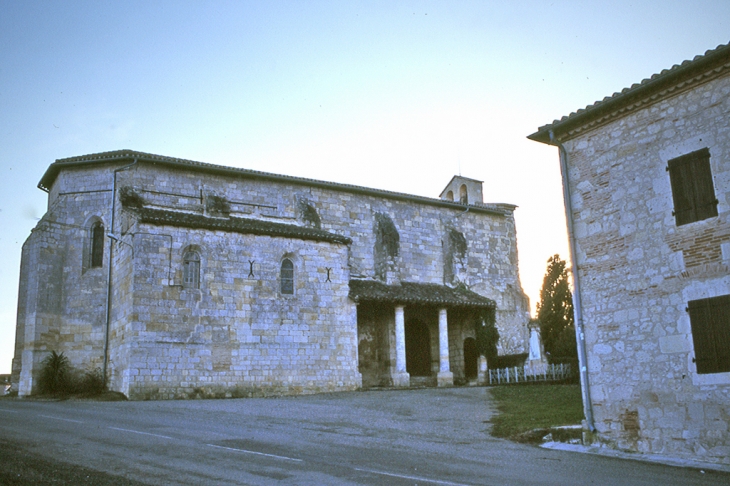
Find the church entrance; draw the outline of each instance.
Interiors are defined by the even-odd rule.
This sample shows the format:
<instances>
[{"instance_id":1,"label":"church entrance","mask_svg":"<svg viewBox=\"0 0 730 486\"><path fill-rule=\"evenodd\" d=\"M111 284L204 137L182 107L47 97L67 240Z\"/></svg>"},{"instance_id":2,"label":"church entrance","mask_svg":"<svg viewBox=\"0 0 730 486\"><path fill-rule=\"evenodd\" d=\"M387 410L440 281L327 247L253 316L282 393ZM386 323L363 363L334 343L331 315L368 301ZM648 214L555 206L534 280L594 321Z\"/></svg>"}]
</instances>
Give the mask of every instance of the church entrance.
<instances>
[{"instance_id":1,"label":"church entrance","mask_svg":"<svg viewBox=\"0 0 730 486\"><path fill-rule=\"evenodd\" d=\"M478 376L478 353L475 338L466 338L463 346L464 358L464 363L465 377L467 380L476 379Z\"/></svg>"},{"instance_id":2,"label":"church entrance","mask_svg":"<svg viewBox=\"0 0 730 486\"><path fill-rule=\"evenodd\" d=\"M431 367L431 345L430 334L427 326L419 320L408 320L405 324L406 371L412 376L431 376L432 372Z\"/></svg>"}]
</instances>

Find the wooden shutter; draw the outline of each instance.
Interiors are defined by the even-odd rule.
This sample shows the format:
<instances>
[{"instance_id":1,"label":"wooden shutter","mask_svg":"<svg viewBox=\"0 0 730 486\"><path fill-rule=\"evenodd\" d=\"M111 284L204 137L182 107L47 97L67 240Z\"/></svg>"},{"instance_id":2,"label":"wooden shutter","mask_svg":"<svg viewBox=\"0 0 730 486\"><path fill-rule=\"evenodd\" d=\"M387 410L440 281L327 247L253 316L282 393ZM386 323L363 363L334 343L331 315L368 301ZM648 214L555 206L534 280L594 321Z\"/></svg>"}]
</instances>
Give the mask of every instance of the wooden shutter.
<instances>
[{"instance_id":1,"label":"wooden shutter","mask_svg":"<svg viewBox=\"0 0 730 486\"><path fill-rule=\"evenodd\" d=\"M691 301L688 304L694 344L696 366L699 374L730 372L730 295Z\"/></svg>"},{"instance_id":2,"label":"wooden shutter","mask_svg":"<svg viewBox=\"0 0 730 486\"><path fill-rule=\"evenodd\" d=\"M717 201L715 196L711 170L709 149L705 148L668 161L668 167L673 197L675 219L678 226L717 216Z\"/></svg>"},{"instance_id":3,"label":"wooden shutter","mask_svg":"<svg viewBox=\"0 0 730 486\"><path fill-rule=\"evenodd\" d=\"M683 225L694 221L693 203L692 198L690 161L685 157L681 157L669 161L669 170L674 206L674 214L677 226Z\"/></svg>"},{"instance_id":4,"label":"wooden shutter","mask_svg":"<svg viewBox=\"0 0 730 486\"><path fill-rule=\"evenodd\" d=\"M710 163L710 154L708 149L704 149L690 154L694 156L692 165L694 188L696 219L697 221L706 219L717 216L717 200L715 195Z\"/></svg>"}]
</instances>

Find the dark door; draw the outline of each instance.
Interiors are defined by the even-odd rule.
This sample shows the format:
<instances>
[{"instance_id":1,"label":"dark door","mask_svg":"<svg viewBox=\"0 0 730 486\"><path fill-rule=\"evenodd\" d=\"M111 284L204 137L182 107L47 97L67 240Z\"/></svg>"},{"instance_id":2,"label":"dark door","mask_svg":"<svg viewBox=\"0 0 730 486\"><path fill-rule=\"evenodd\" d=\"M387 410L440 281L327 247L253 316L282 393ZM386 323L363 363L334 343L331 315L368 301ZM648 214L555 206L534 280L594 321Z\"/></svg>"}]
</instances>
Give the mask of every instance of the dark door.
<instances>
[{"instance_id":1,"label":"dark door","mask_svg":"<svg viewBox=\"0 0 730 486\"><path fill-rule=\"evenodd\" d=\"M464 342L464 363L465 377L468 379L473 379L478 377L478 354L475 338L467 338Z\"/></svg>"},{"instance_id":2,"label":"dark door","mask_svg":"<svg viewBox=\"0 0 730 486\"><path fill-rule=\"evenodd\" d=\"M420 321L415 320L406 322L405 327L406 361L406 368L408 373L412 376L431 376L431 363L430 334L426 325Z\"/></svg>"}]
</instances>

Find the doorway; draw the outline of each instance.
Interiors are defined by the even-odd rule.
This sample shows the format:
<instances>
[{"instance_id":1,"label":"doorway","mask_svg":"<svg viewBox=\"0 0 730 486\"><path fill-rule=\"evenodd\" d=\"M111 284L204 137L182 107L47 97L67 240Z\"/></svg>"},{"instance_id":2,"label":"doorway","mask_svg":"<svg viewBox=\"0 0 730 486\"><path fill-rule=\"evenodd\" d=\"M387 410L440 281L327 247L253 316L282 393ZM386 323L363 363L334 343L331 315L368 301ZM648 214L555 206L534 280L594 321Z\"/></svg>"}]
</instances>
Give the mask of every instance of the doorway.
<instances>
[{"instance_id":1,"label":"doorway","mask_svg":"<svg viewBox=\"0 0 730 486\"><path fill-rule=\"evenodd\" d=\"M478 376L478 353L475 338L466 338L463 346L464 358L464 366L465 378L468 380L476 379Z\"/></svg>"},{"instance_id":2,"label":"doorway","mask_svg":"<svg viewBox=\"0 0 730 486\"><path fill-rule=\"evenodd\" d=\"M427 326L419 320L408 321L405 324L406 369L411 376L431 376L431 345L430 334Z\"/></svg>"}]
</instances>

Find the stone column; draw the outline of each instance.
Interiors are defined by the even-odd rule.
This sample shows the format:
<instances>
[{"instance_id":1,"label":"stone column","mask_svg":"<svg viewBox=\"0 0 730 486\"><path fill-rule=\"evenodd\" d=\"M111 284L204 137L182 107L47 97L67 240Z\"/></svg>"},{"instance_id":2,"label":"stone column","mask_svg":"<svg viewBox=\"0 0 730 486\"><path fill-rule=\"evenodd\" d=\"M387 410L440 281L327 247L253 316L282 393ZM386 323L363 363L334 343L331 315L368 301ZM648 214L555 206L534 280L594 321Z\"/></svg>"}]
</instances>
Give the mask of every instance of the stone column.
<instances>
[{"instance_id":1,"label":"stone column","mask_svg":"<svg viewBox=\"0 0 730 486\"><path fill-rule=\"evenodd\" d=\"M488 385L488 364L487 360L485 356L479 356L478 380L478 384L483 385Z\"/></svg>"},{"instance_id":2,"label":"stone column","mask_svg":"<svg viewBox=\"0 0 730 486\"><path fill-rule=\"evenodd\" d=\"M448 326L447 311L446 309L439 309L439 361L440 365L437 377L438 386L453 386L453 374L450 370L449 355Z\"/></svg>"},{"instance_id":3,"label":"stone column","mask_svg":"<svg viewBox=\"0 0 730 486\"><path fill-rule=\"evenodd\" d=\"M396 361L395 372L392 377L394 387L405 387L410 386L410 377L406 370L405 337L404 312L404 306L397 306L395 309L395 335Z\"/></svg>"}]
</instances>

